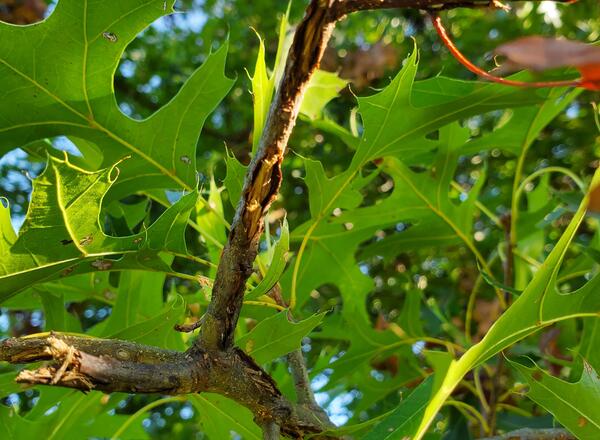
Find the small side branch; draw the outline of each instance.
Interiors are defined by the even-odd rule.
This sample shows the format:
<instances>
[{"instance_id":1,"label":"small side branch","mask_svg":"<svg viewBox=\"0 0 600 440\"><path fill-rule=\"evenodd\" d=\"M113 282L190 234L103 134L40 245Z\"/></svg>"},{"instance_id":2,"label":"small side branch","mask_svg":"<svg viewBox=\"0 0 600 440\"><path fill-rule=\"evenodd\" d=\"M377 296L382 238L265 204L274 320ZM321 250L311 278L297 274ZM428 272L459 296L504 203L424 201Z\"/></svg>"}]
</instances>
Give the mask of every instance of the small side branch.
<instances>
[{"instance_id":1,"label":"small side branch","mask_svg":"<svg viewBox=\"0 0 600 440\"><path fill-rule=\"evenodd\" d=\"M305 360L302 350L298 349L288 354L287 359L290 371L294 381L298 404L314 414L324 425L334 429L335 425L330 420L328 415L320 406L317 402L311 387Z\"/></svg>"},{"instance_id":2,"label":"small side branch","mask_svg":"<svg viewBox=\"0 0 600 440\"><path fill-rule=\"evenodd\" d=\"M13 363L24 363L47 360L51 363L34 370L23 370L16 378L17 382L31 384L56 385L88 391L93 389L108 392L118 392L181 394L206 389L208 385L206 378L208 371L206 364L194 360L185 354L160 349L124 341L74 337L55 334L47 336L4 340L0 346L0 359ZM195 370L198 374L190 375L191 370Z\"/></svg>"},{"instance_id":3,"label":"small side branch","mask_svg":"<svg viewBox=\"0 0 600 440\"><path fill-rule=\"evenodd\" d=\"M441 10L458 8L462 7L467 8L483 8L490 7L494 8L501 7L502 3L498 0L344 0L339 0L335 5L335 15L339 18L351 13L368 10L387 9L410 8L428 10ZM557 3L571 3L573 0L553 0ZM540 2L544 0L531 0L534 2ZM508 0L513 2L526 0Z\"/></svg>"},{"instance_id":4,"label":"small side branch","mask_svg":"<svg viewBox=\"0 0 600 440\"><path fill-rule=\"evenodd\" d=\"M177 352L125 341L71 336L57 333L47 333L23 338L10 338L0 342L0 360L16 364L44 361L48 362L35 370L25 370L18 374L17 382L34 385L51 385L77 389L83 391L98 390L106 392L151 393L178 395L202 392L212 392L226 396L245 406L253 412L256 422L262 426L277 426L282 434L292 438L302 438L307 435L320 433L331 427L329 423L321 420L311 409L290 402L282 395L273 379L244 352L234 347L227 350L210 352L195 348L185 353Z\"/></svg>"},{"instance_id":5,"label":"small side branch","mask_svg":"<svg viewBox=\"0 0 600 440\"><path fill-rule=\"evenodd\" d=\"M492 437L481 438L478 440L574 440L577 438L566 430L557 428L545 429L537 429L523 428L500 435Z\"/></svg>"},{"instance_id":6,"label":"small side branch","mask_svg":"<svg viewBox=\"0 0 600 440\"><path fill-rule=\"evenodd\" d=\"M263 439L266 440L279 440L280 438L280 429L279 425L275 422L271 421L266 423L261 426L263 433Z\"/></svg>"}]
</instances>

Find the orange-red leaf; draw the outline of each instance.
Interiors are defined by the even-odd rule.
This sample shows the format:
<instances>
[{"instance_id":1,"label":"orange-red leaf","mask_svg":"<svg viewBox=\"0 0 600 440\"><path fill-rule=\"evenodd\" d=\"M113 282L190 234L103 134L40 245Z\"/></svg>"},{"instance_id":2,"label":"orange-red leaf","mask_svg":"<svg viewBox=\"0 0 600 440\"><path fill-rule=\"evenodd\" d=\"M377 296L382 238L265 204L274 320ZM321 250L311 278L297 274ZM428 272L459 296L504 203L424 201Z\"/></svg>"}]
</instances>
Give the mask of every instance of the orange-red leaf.
<instances>
[{"instance_id":1,"label":"orange-red leaf","mask_svg":"<svg viewBox=\"0 0 600 440\"><path fill-rule=\"evenodd\" d=\"M503 70L509 69L513 70L526 69L537 71L561 67L573 67L579 70L582 76L581 81L581 86L593 90L600 90L600 46L595 46L576 41L530 36L507 43L498 47L495 52L499 55L505 56L507 60L503 66Z\"/></svg>"}]
</instances>

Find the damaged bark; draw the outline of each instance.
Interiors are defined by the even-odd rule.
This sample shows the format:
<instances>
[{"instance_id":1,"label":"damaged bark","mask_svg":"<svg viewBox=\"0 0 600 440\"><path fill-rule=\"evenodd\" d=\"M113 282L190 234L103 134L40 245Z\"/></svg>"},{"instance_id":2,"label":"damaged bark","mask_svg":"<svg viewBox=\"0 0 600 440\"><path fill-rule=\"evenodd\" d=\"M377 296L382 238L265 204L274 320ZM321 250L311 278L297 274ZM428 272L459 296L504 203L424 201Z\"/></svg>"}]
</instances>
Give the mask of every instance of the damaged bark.
<instances>
[{"instance_id":1,"label":"damaged bark","mask_svg":"<svg viewBox=\"0 0 600 440\"><path fill-rule=\"evenodd\" d=\"M281 182L281 165L290 135L298 115L301 102L310 79L321 59L334 26L335 20L331 13L335 0L313 0L307 9L305 17L297 28L289 51L283 76L274 97L256 154L250 163L227 243L223 251L215 279L211 302L205 315L197 345L209 349L225 349L233 344L233 336L242 305L246 282L252 273L252 265L257 254L259 240L262 232L264 215L277 196Z\"/></svg>"},{"instance_id":2,"label":"damaged bark","mask_svg":"<svg viewBox=\"0 0 600 440\"><path fill-rule=\"evenodd\" d=\"M277 425L284 435L293 438L302 438L306 435L319 433L331 427L327 419L323 419L313 413L313 407L301 403L295 404L289 401L281 394L272 378L246 354L235 346L227 350L207 352L197 348L184 353L123 341L72 336L55 333L49 333L38 336L7 339L0 344L0 359L15 364L50 361L47 365L34 370L23 370L16 378L16 382L33 385L54 385L86 391L96 390L105 392L152 393L175 395L204 392L218 393L234 400L250 409L260 426Z\"/></svg>"}]
</instances>

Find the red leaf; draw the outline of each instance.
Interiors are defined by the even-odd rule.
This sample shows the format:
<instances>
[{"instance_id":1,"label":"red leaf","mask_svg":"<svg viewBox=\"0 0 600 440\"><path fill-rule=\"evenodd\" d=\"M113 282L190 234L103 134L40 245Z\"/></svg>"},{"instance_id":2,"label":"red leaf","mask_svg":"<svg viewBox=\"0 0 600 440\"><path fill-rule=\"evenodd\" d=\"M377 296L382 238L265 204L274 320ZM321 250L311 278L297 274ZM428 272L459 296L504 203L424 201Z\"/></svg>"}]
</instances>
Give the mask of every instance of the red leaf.
<instances>
[{"instance_id":1,"label":"red leaf","mask_svg":"<svg viewBox=\"0 0 600 440\"><path fill-rule=\"evenodd\" d=\"M591 64L578 67L582 77L581 83L582 87L592 90L600 90L600 62L595 64Z\"/></svg>"},{"instance_id":2,"label":"red leaf","mask_svg":"<svg viewBox=\"0 0 600 440\"><path fill-rule=\"evenodd\" d=\"M574 67L582 74L581 86L593 90L600 90L600 46L595 46L576 41L532 36L519 39L505 44L498 47L495 52L506 57L507 61L502 66L503 70L512 70L527 69L538 71L562 67Z\"/></svg>"}]
</instances>

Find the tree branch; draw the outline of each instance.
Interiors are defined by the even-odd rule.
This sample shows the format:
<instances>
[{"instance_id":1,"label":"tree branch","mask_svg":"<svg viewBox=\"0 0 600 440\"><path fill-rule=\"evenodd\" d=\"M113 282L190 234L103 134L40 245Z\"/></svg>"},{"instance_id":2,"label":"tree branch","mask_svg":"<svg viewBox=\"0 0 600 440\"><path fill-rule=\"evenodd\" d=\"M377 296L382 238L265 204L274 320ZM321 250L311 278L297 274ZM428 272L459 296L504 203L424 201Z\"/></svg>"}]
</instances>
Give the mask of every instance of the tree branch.
<instances>
[{"instance_id":1,"label":"tree branch","mask_svg":"<svg viewBox=\"0 0 600 440\"><path fill-rule=\"evenodd\" d=\"M503 4L498 0L344 0L339 0L334 6L334 15L338 19L348 14L366 10L389 9L410 8L428 10L441 10L458 8L462 7L471 8L500 7ZM569 3L573 0L552 0L557 3ZM508 0L512 2L525 1L527 0ZM540 2L544 0L530 0L534 2Z\"/></svg>"},{"instance_id":2,"label":"tree branch","mask_svg":"<svg viewBox=\"0 0 600 440\"><path fill-rule=\"evenodd\" d=\"M272 202L277 196L281 182L281 164L290 134L296 121L302 99L311 76L319 64L335 23L331 7L337 0L312 0L302 21L297 28L287 59L285 70L270 109L257 152L248 168L242 193L232 225L228 240L221 257L209 306L204 319L197 345L206 349L219 350L232 346L234 333L242 304L246 281L251 274L263 226L263 218Z\"/></svg>"},{"instance_id":3,"label":"tree branch","mask_svg":"<svg viewBox=\"0 0 600 440\"><path fill-rule=\"evenodd\" d=\"M56 385L85 391L98 390L106 392L157 393L173 395L206 392L218 393L234 400L250 409L260 426L278 426L282 434L294 438L301 438L305 435L319 433L331 427L322 421L307 407L291 403L281 394L272 378L241 350L234 348L228 350L207 352L197 349L182 353L124 341L71 336L48 332L39 336L6 339L0 343L0 360L18 364L41 361L51 362L35 370L23 370L17 377L17 382L35 385Z\"/></svg>"},{"instance_id":4,"label":"tree branch","mask_svg":"<svg viewBox=\"0 0 600 440\"><path fill-rule=\"evenodd\" d=\"M542 429L537 429L523 428L500 435L492 437L481 438L478 440L574 440L577 438L567 431L568 430L558 428Z\"/></svg>"}]
</instances>

